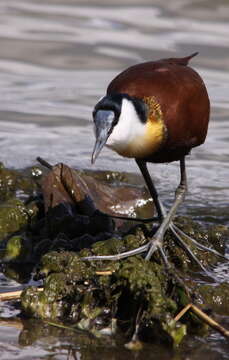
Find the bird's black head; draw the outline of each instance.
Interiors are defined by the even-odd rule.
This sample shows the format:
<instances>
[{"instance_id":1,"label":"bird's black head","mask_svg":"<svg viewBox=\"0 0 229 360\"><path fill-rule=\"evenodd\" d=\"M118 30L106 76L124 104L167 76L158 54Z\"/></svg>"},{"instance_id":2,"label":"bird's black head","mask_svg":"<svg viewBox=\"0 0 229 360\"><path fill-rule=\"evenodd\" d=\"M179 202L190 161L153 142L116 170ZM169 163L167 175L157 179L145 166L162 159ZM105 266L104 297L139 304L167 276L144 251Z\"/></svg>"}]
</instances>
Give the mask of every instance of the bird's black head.
<instances>
[{"instance_id":1,"label":"bird's black head","mask_svg":"<svg viewBox=\"0 0 229 360\"><path fill-rule=\"evenodd\" d=\"M93 116L95 131L96 140L94 148L92 155L92 163L94 163L99 154L113 130L118 123L121 115L123 111L123 101L125 98L135 111L136 115L140 122L145 123L147 119L147 107L145 103L140 99L132 97L127 94L117 93L113 94L107 95L100 100L96 105L93 112Z\"/></svg>"}]
</instances>

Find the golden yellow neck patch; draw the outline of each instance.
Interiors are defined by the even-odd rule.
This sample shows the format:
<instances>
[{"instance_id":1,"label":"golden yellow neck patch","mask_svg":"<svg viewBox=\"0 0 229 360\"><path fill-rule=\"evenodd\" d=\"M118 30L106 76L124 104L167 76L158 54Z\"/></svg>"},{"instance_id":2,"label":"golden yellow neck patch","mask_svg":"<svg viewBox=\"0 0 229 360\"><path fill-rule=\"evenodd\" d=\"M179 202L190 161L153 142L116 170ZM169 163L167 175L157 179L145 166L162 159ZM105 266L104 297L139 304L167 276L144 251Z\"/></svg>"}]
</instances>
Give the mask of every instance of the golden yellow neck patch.
<instances>
[{"instance_id":1,"label":"golden yellow neck patch","mask_svg":"<svg viewBox=\"0 0 229 360\"><path fill-rule=\"evenodd\" d=\"M146 149L148 149L150 155L157 151L164 142L166 138L166 128L163 120L163 116L161 108L159 104L154 96L151 97L147 97L143 98L144 101L148 106L149 111L147 120L146 125L146 129L145 138L144 140Z\"/></svg>"}]
</instances>

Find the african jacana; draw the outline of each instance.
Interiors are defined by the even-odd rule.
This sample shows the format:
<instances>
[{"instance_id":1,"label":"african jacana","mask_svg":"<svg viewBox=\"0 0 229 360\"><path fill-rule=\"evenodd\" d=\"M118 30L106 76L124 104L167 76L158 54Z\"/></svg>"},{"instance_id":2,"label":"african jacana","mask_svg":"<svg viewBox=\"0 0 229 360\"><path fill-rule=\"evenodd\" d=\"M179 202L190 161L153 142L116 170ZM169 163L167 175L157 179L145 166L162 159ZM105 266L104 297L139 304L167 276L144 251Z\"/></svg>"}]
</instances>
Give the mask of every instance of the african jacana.
<instances>
[{"instance_id":1,"label":"african jacana","mask_svg":"<svg viewBox=\"0 0 229 360\"><path fill-rule=\"evenodd\" d=\"M135 250L111 256L97 257L90 257L94 259L117 259L149 250L145 259L150 259L153 252L159 248L165 260L165 255L162 249L163 239L166 230L170 228L192 257L201 265L189 248L185 246L179 234L183 232L174 225L172 221L178 206L184 199L187 188L185 165L185 158L193 147L200 146L205 140L208 127L210 106L208 94L203 81L196 71L188 66L188 61L198 53L182 58L172 58L142 63L132 66L115 77L108 86L107 93L96 105L93 112L96 140L92 156L92 163L95 161L104 145L110 148L125 157L134 158L139 167L153 199L161 222L160 226L149 243ZM158 163L171 162L180 160L180 168L181 180L175 194L175 201L167 215L163 208L147 168L147 162Z\"/></svg>"}]
</instances>

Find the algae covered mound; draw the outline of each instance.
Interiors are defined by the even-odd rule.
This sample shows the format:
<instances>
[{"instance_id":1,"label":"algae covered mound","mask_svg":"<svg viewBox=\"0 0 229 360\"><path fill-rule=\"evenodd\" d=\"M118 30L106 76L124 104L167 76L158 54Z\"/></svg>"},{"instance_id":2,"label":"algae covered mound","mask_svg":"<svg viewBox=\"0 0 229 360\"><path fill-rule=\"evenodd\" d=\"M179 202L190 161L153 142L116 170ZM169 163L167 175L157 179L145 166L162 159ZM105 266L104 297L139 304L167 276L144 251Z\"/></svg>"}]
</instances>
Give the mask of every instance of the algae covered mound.
<instances>
[{"instance_id":1,"label":"algae covered mound","mask_svg":"<svg viewBox=\"0 0 229 360\"><path fill-rule=\"evenodd\" d=\"M42 257L40 272L45 278L43 292L34 287L30 287L23 292L21 299L22 308L28 315L43 319L64 319L70 321L79 329L87 330L93 333L103 333L104 329L109 329L112 334L115 319L120 329L127 331L133 329L138 313L141 312L141 330L143 341L146 336L155 326L162 331L158 333L158 338L162 336L168 343L173 344L173 338L169 331L165 331L163 327L175 313L180 304L180 299L173 300L177 285L182 293L184 291L164 270L163 266L154 262L148 263L140 256L132 257L119 262L106 263L102 262L91 263L81 260L80 256L85 255L85 249L78 254L66 251L58 252L50 252ZM105 241L114 243L114 239Z\"/></svg>"},{"instance_id":2,"label":"algae covered mound","mask_svg":"<svg viewBox=\"0 0 229 360\"><path fill-rule=\"evenodd\" d=\"M60 319L71 322L79 329L88 330L95 334L106 331L114 332L114 321L127 335L132 333L138 322L138 337L144 341L150 341L173 345L181 341L188 328L199 330L206 327L194 316L187 316L182 324L172 320L177 312L190 302L195 301L204 304L207 293L211 295L211 299L219 291L218 287L209 285L210 289L204 294L204 284L198 288L196 282L187 271L187 263L190 269L195 270L196 265L192 266L187 257L183 267L173 267L168 271L156 253L152 262L147 262L140 256L134 256L123 260L111 262L105 261L87 261L80 258L91 255L101 255L114 254L136 248L144 242L144 234L148 231L142 226L136 226L131 233L122 237L114 237L94 243L90 249L84 249L77 253L70 251L50 251L42 257L38 276L44 278L44 288L40 292L36 287L31 287L25 290L22 295L22 308L27 315L42 319ZM221 298L222 303L227 304L227 294L229 287L225 284L226 288ZM172 245L170 254L167 250L167 255L174 259L174 250ZM168 249L172 239L168 233L166 240ZM206 239L206 233L202 228L203 235ZM211 262L216 260L212 255ZM200 228L196 234L200 236ZM179 257L179 250L175 257ZM208 301L207 306L211 305Z\"/></svg>"},{"instance_id":3,"label":"algae covered mound","mask_svg":"<svg viewBox=\"0 0 229 360\"><path fill-rule=\"evenodd\" d=\"M67 321L79 329L87 330L95 334L113 334L119 329L126 334L127 339L137 332L138 339L174 345L180 342L188 329L201 327L201 323L193 316L186 316L181 323L173 320L175 314L191 301L211 307L218 312L227 311L228 284L212 285L212 279L207 278L208 284L198 282L200 269L175 242L172 234L168 230L165 237L164 251L171 267L166 267L159 252L155 252L150 262L139 255L116 261L92 261L84 260L86 256L116 254L135 249L147 243L157 229L157 224L145 224L112 217L118 212L136 217L152 217L154 207L145 188L137 184L136 178L123 174L102 172L94 173L73 170L62 163L51 168L41 178L41 170L37 168L30 169L25 176L18 173L20 180L16 181L17 173L13 171L13 182L2 180L2 184L11 184L3 201L0 211L3 215L0 223L1 251L4 272L18 281L28 280L28 274L24 276L24 280L17 274L26 268L30 272L35 270L35 279L43 279L43 290L32 285L24 290L21 297L21 308L24 315L41 319ZM195 246L188 236L195 238L199 243L224 253L226 239L229 233L225 226L217 226L206 229L185 217L178 217L175 222L184 233L184 240L205 267L219 263L219 256ZM213 299L221 294L222 308ZM17 192L13 184L20 184L21 191ZM5 170L7 180L11 171Z\"/></svg>"}]
</instances>

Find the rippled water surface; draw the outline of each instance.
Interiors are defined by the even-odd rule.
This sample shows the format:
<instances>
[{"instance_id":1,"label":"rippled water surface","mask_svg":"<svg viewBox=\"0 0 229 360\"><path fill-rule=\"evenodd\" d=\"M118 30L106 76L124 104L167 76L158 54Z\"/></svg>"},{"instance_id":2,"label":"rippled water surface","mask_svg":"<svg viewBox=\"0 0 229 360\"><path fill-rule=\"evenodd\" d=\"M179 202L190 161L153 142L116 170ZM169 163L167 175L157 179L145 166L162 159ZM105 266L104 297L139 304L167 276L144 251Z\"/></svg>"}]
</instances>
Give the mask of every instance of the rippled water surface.
<instances>
[{"instance_id":1,"label":"rippled water surface","mask_svg":"<svg viewBox=\"0 0 229 360\"><path fill-rule=\"evenodd\" d=\"M132 0L106 1L49 0L43 1L0 0L0 149L1 159L7 167L24 168L35 163L36 156L42 156L51 163L64 162L74 167L91 168L90 157L94 142L91 114L94 105L103 94L110 80L120 71L136 62L164 57L184 56L199 50L199 56L193 59L191 64L202 76L207 86L212 104L210 129L206 143L193 151L188 161L189 195L183 208L199 220L210 221L228 224L229 214L229 187L228 183L229 171L229 31L229 5L227 0L141 1ZM38 346L39 353L38 357L33 357L30 350L18 347L17 339L18 335L17 331L7 330L2 341L0 328L0 359L2 348L4 358L11 359L47 358L53 354L53 359L66 359L67 350L55 351L55 346ZM166 203L174 197L172 193L179 178L177 164L151 166L151 171ZM137 172L135 161L122 158L108 150L104 150L93 168ZM218 339L209 337L209 353L212 359L228 359L224 340L218 335ZM113 359L127 358L125 354L113 355ZM81 359L81 353L74 355L76 359ZM229 269L224 269L226 279ZM189 359L200 359L197 355ZM1 283L4 287L4 279L0 279ZM11 346L5 344L7 338Z\"/></svg>"}]
</instances>

